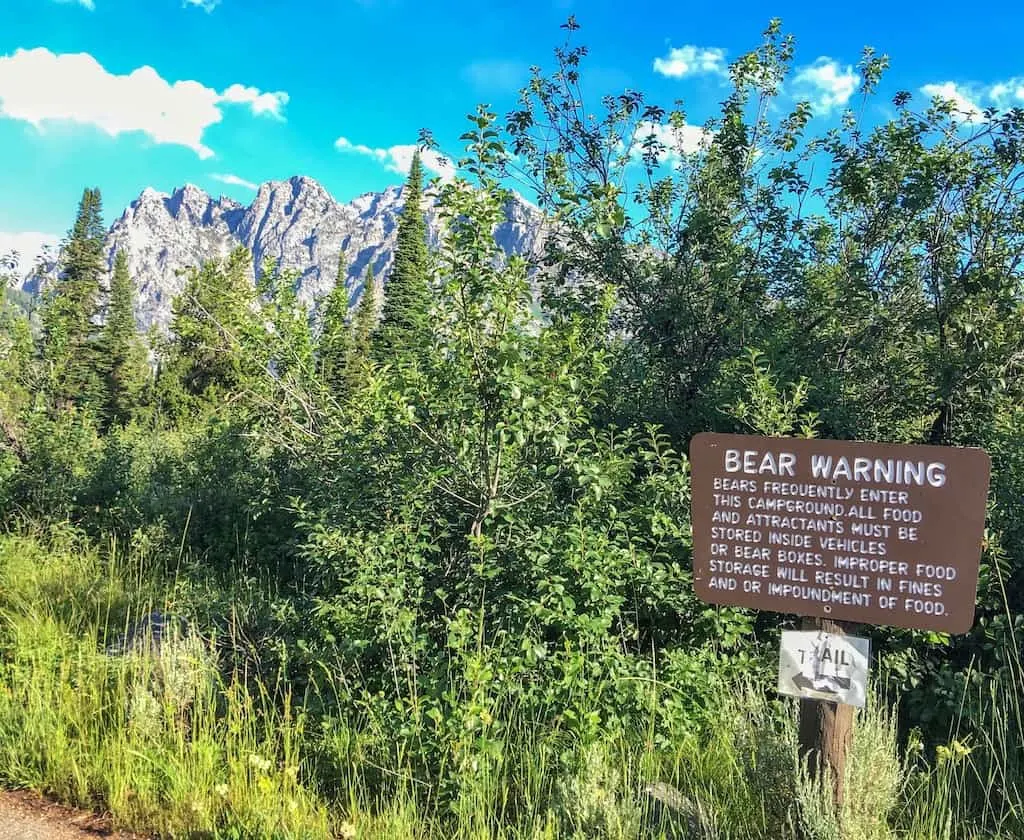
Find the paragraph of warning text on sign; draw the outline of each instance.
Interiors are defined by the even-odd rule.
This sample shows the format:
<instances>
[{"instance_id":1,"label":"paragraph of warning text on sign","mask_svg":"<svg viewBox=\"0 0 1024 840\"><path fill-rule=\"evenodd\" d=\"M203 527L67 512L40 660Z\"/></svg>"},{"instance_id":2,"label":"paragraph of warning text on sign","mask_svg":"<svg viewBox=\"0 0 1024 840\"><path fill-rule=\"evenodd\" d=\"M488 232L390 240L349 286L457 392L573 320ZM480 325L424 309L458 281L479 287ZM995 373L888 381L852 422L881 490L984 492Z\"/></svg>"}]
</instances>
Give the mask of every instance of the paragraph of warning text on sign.
<instances>
[{"instance_id":1,"label":"paragraph of warning text on sign","mask_svg":"<svg viewBox=\"0 0 1024 840\"><path fill-rule=\"evenodd\" d=\"M864 457L721 446L717 451L713 472L705 486L702 584L717 602L728 603L730 594L742 595L739 603L753 603L759 596L775 603L792 601L791 613L806 612L802 606L814 603L823 614L854 608L893 615L886 623L918 625L921 620L941 620L953 610L949 599L961 597L967 586L973 599L977 565L967 567L974 580L962 581L959 565L935 550L936 540L925 550L925 534L946 526L944 514L948 506L934 502L942 494L949 495L950 472L945 461L938 458Z\"/></svg>"}]
</instances>

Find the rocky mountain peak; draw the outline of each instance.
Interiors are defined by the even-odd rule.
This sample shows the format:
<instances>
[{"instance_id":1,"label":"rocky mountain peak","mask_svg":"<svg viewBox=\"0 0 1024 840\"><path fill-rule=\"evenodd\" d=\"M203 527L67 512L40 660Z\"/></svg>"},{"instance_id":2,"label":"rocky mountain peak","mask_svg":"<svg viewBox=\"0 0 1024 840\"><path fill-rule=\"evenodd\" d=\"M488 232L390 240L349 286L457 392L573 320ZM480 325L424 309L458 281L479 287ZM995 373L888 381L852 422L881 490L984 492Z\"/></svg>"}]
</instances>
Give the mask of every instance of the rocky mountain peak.
<instances>
[{"instance_id":1,"label":"rocky mountain peak","mask_svg":"<svg viewBox=\"0 0 1024 840\"><path fill-rule=\"evenodd\" d=\"M127 251L129 269L138 286L137 317L141 329L169 327L173 301L186 285L185 270L225 256L240 244L251 251L256 275L267 258L298 274L298 298L314 308L334 287L342 259L345 267L343 277L352 305L357 302L369 266L385 284L391 265L398 220L404 201L403 187L394 185L378 193L366 193L347 203L339 203L313 178L297 175L282 181L262 182L251 204L246 207L226 197L213 198L194 184L185 184L168 195L147 186L114 223L106 238L106 256L111 269L117 250ZM507 221L496 230L496 239L507 254L533 252L541 241L540 212L518 197L507 208ZM424 204L429 243L435 247L442 233L430 192ZM46 276L27 279L23 287L29 291L47 280Z\"/></svg>"},{"instance_id":2,"label":"rocky mountain peak","mask_svg":"<svg viewBox=\"0 0 1024 840\"><path fill-rule=\"evenodd\" d=\"M165 206L172 217L179 220L186 216L193 224L210 224L212 207L214 203L212 198L197 186L190 184L186 184L173 192L169 198L165 200Z\"/></svg>"},{"instance_id":3,"label":"rocky mountain peak","mask_svg":"<svg viewBox=\"0 0 1024 840\"><path fill-rule=\"evenodd\" d=\"M161 192L150 186L146 186L140 195L139 199L133 202L131 206L141 203L151 203L165 200L170 197L168 194Z\"/></svg>"}]
</instances>

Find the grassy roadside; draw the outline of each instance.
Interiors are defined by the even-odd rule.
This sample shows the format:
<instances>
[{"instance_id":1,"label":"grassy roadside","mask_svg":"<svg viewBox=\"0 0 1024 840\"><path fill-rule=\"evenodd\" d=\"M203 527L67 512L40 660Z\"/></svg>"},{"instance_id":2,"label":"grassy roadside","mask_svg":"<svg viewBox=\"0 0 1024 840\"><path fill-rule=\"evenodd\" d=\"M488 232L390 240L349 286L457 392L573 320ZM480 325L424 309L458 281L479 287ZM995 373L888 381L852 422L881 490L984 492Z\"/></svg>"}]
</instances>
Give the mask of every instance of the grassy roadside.
<instances>
[{"instance_id":1,"label":"grassy roadside","mask_svg":"<svg viewBox=\"0 0 1024 840\"><path fill-rule=\"evenodd\" d=\"M588 741L531 725L510 702L493 739L467 738L452 743L441 773L425 783L398 752L379 749L389 736L366 719L292 693L289 682L226 667L217 644L195 638L169 643L160 654L106 655L105 646L137 616L155 607L189 610L151 570L144 552L90 546L73 533L0 537L0 780L5 786L33 789L75 806L110 810L117 827L172 837L275 838L600 838L677 837L851 840L1021 837L1019 771L1010 761L1021 742L1011 686L992 688L993 725L986 742L964 745L954 739L928 764L916 750L899 751L892 712L872 704L859 717L849 768L847 807L838 816L797 770L794 704L773 699L751 682L733 684L706 730L688 733L668 746L656 746L641 733L609 732Z\"/></svg>"}]
</instances>

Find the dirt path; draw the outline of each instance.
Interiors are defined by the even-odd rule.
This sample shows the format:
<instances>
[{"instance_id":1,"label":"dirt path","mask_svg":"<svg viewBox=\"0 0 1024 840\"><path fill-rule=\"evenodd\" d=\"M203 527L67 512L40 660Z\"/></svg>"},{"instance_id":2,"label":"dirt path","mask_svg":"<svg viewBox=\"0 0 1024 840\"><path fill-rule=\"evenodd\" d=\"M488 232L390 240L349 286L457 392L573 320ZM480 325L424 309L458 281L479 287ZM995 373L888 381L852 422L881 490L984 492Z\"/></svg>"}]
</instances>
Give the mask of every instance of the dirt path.
<instances>
[{"instance_id":1,"label":"dirt path","mask_svg":"<svg viewBox=\"0 0 1024 840\"><path fill-rule=\"evenodd\" d=\"M27 792L0 792L0 840L100 840L146 840L140 836L111 831L109 819L101 816L68 808L49 801Z\"/></svg>"}]
</instances>

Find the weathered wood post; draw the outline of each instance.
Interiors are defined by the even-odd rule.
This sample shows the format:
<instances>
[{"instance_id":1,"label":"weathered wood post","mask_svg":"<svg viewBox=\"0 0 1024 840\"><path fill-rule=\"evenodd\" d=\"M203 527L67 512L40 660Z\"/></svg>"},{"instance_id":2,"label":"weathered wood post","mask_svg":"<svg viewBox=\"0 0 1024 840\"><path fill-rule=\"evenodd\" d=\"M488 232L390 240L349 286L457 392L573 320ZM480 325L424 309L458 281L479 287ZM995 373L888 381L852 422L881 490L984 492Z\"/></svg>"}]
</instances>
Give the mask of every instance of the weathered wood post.
<instances>
[{"instance_id":1,"label":"weathered wood post","mask_svg":"<svg viewBox=\"0 0 1024 840\"><path fill-rule=\"evenodd\" d=\"M823 778L827 773L831 775L833 790L833 800L837 810L841 807L844 795L844 779L847 756L852 739L855 707L844 703L813 699L801 698L799 720L799 756L803 765L808 768L813 778ZM802 630L819 630L827 633L854 635L857 625L851 623L819 618L805 618L802 623Z\"/></svg>"}]
</instances>

